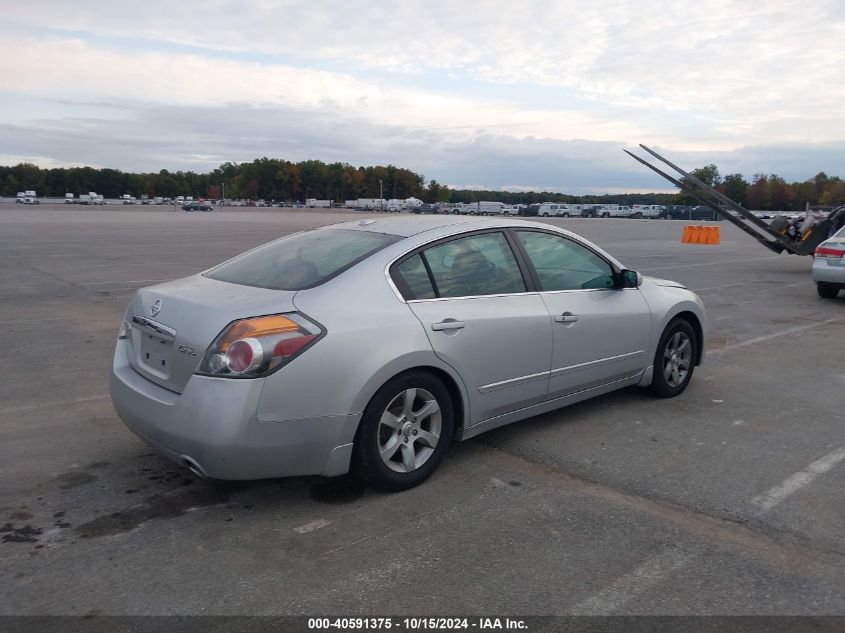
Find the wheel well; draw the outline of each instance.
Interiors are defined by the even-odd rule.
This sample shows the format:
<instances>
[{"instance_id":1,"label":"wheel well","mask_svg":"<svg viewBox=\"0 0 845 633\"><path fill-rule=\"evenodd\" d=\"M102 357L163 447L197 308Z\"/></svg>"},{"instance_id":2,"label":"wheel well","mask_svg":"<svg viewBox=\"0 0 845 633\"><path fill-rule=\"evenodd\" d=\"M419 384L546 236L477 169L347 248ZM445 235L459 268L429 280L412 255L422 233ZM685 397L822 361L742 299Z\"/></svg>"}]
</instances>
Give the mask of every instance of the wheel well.
<instances>
[{"instance_id":1,"label":"wheel well","mask_svg":"<svg viewBox=\"0 0 845 633\"><path fill-rule=\"evenodd\" d=\"M703 329L700 321L694 313L689 311L685 311L677 314L673 319L682 319L687 321L693 328L696 338L696 342L697 356L695 360L695 365L700 365L703 355Z\"/></svg>"},{"instance_id":2,"label":"wheel well","mask_svg":"<svg viewBox=\"0 0 845 633\"><path fill-rule=\"evenodd\" d=\"M390 380L409 372L416 371L423 371L432 374L442 382L448 391L453 404L454 412L454 433L458 437L465 427L465 416L466 414L460 389L451 375L441 369L430 366L418 366L407 369L390 378Z\"/></svg>"}]
</instances>

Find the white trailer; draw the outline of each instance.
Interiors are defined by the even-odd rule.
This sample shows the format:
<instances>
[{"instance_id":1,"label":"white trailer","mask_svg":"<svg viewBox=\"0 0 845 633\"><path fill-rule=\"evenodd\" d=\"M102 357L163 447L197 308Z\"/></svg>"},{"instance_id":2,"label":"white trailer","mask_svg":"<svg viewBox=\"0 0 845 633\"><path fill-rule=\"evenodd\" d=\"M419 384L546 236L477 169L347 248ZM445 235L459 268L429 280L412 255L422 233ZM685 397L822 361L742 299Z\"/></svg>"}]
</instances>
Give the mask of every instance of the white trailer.
<instances>
[{"instance_id":1,"label":"white trailer","mask_svg":"<svg viewBox=\"0 0 845 633\"><path fill-rule=\"evenodd\" d=\"M423 201L412 196L413 197L406 198L404 202L405 204L405 208L409 210L413 210L418 208L423 205Z\"/></svg>"},{"instance_id":2,"label":"white trailer","mask_svg":"<svg viewBox=\"0 0 845 633\"><path fill-rule=\"evenodd\" d=\"M503 202L487 201L480 201L470 205L468 207L470 215L501 215L505 206Z\"/></svg>"},{"instance_id":3,"label":"white trailer","mask_svg":"<svg viewBox=\"0 0 845 633\"><path fill-rule=\"evenodd\" d=\"M359 198L357 201L356 208L363 210L380 210L386 208L386 201L382 199Z\"/></svg>"},{"instance_id":4,"label":"white trailer","mask_svg":"<svg viewBox=\"0 0 845 633\"><path fill-rule=\"evenodd\" d=\"M81 194L79 197L79 203L83 205L101 205L105 204L105 202L102 195L92 191L87 194Z\"/></svg>"},{"instance_id":5,"label":"white trailer","mask_svg":"<svg viewBox=\"0 0 845 633\"><path fill-rule=\"evenodd\" d=\"M405 201L398 199L388 199L385 209L389 212L400 212L405 209Z\"/></svg>"},{"instance_id":6,"label":"white trailer","mask_svg":"<svg viewBox=\"0 0 845 633\"><path fill-rule=\"evenodd\" d=\"M330 208L332 201L330 200L323 200L312 198L306 199L306 208Z\"/></svg>"}]
</instances>

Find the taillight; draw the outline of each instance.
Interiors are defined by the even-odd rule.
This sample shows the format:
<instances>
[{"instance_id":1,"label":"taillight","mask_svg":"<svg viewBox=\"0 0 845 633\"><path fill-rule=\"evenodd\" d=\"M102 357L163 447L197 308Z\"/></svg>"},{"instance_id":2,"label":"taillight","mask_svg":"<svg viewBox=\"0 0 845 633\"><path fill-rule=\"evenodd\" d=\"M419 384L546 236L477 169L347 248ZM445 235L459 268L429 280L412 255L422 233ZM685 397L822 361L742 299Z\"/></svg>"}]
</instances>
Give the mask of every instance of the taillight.
<instances>
[{"instance_id":1,"label":"taillight","mask_svg":"<svg viewBox=\"0 0 845 633\"><path fill-rule=\"evenodd\" d=\"M238 340L230 344L225 354L227 367L230 372L240 374L256 369L262 363L264 354L262 345L256 338L247 338Z\"/></svg>"},{"instance_id":2,"label":"taillight","mask_svg":"<svg viewBox=\"0 0 845 633\"><path fill-rule=\"evenodd\" d=\"M129 313L128 307L121 320L117 336L118 340L124 340L128 338L128 325L127 320Z\"/></svg>"},{"instance_id":3,"label":"taillight","mask_svg":"<svg viewBox=\"0 0 845 633\"><path fill-rule=\"evenodd\" d=\"M815 252L816 257L828 258L832 258L836 259L841 258L845 255L845 250L821 246L818 246Z\"/></svg>"},{"instance_id":4,"label":"taillight","mask_svg":"<svg viewBox=\"0 0 845 633\"><path fill-rule=\"evenodd\" d=\"M298 313L285 314L256 317L235 321L225 328L209 348L200 366L198 373L212 376L246 378L253 378L267 375L283 366L319 339L323 332L320 326Z\"/></svg>"}]
</instances>

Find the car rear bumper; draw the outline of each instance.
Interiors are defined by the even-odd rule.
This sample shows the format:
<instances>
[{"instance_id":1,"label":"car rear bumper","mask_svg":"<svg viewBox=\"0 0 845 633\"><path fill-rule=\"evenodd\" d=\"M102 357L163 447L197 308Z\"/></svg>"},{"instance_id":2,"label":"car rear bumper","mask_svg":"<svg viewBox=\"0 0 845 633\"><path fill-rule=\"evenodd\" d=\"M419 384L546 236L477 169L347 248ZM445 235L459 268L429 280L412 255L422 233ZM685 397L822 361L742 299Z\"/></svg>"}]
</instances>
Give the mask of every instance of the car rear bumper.
<instances>
[{"instance_id":1,"label":"car rear bumper","mask_svg":"<svg viewBox=\"0 0 845 633\"><path fill-rule=\"evenodd\" d=\"M829 260L826 258L816 257L813 262L812 271L812 278L815 283L821 282L845 286L845 264L840 260Z\"/></svg>"},{"instance_id":2,"label":"car rear bumper","mask_svg":"<svg viewBox=\"0 0 845 633\"><path fill-rule=\"evenodd\" d=\"M130 430L164 456L205 476L221 479L245 480L300 475L339 475L348 471L354 433L361 415L343 415L275 422L258 421L256 415L264 380L236 380L193 375L182 393L176 394L153 383L136 372L128 363L125 341L118 341L110 379L110 393L116 412Z\"/></svg>"}]
</instances>

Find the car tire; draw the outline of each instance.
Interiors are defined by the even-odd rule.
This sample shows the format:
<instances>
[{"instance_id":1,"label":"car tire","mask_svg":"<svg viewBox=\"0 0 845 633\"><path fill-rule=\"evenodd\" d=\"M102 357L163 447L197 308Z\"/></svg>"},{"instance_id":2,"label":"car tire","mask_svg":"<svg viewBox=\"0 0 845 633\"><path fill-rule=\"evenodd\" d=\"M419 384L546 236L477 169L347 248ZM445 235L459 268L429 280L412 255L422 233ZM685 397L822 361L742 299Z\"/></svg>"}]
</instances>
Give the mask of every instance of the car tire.
<instances>
[{"instance_id":1,"label":"car tire","mask_svg":"<svg viewBox=\"0 0 845 633\"><path fill-rule=\"evenodd\" d=\"M351 473L377 489L388 491L399 491L414 487L424 482L438 467L445 455L451 442L454 426L454 410L449 391L441 381L429 372L413 370L396 376L380 388L372 398L366 408L356 434L351 463ZM425 410L430 411L420 416L414 416Z\"/></svg>"},{"instance_id":2,"label":"car tire","mask_svg":"<svg viewBox=\"0 0 845 633\"><path fill-rule=\"evenodd\" d=\"M819 297L827 299L835 299L840 291L839 287L828 283L818 282L817 285L817 292Z\"/></svg>"},{"instance_id":3,"label":"car tire","mask_svg":"<svg viewBox=\"0 0 845 633\"><path fill-rule=\"evenodd\" d=\"M610 214L606 212L604 213L602 213L601 217L604 218L609 218L610 216Z\"/></svg>"},{"instance_id":4,"label":"car tire","mask_svg":"<svg viewBox=\"0 0 845 633\"><path fill-rule=\"evenodd\" d=\"M548 212L544 212L543 214L542 212L542 217L549 217L549 213Z\"/></svg>"},{"instance_id":5,"label":"car tire","mask_svg":"<svg viewBox=\"0 0 845 633\"><path fill-rule=\"evenodd\" d=\"M649 389L653 395L664 398L674 397L681 394L687 387L693 375L698 349L698 342L694 329L686 319L678 318L670 322L661 336L654 357L652 382Z\"/></svg>"},{"instance_id":6,"label":"car tire","mask_svg":"<svg viewBox=\"0 0 845 633\"><path fill-rule=\"evenodd\" d=\"M508 211L504 211L503 214L505 216L510 216L510 212Z\"/></svg>"}]
</instances>

